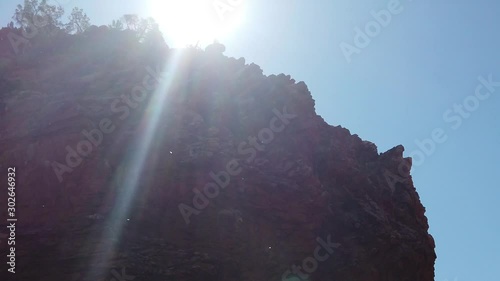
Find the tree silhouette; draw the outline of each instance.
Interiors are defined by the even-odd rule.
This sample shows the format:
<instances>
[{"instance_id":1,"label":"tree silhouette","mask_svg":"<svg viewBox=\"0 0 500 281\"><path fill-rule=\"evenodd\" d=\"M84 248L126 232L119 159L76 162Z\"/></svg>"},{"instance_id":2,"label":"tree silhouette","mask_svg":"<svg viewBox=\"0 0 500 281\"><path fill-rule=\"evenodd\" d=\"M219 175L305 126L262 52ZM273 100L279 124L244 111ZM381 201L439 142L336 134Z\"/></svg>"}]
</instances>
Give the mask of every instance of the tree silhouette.
<instances>
[{"instance_id":1,"label":"tree silhouette","mask_svg":"<svg viewBox=\"0 0 500 281\"><path fill-rule=\"evenodd\" d=\"M120 20L113 20L111 24L109 26L110 28L119 30L123 30L124 28L123 22Z\"/></svg>"},{"instance_id":2,"label":"tree silhouette","mask_svg":"<svg viewBox=\"0 0 500 281\"><path fill-rule=\"evenodd\" d=\"M24 0L24 5L19 4L16 9L13 18L16 24L25 29L31 29L35 28L39 30L48 30L50 31L56 28L64 27L60 19L64 13L64 9L62 7L48 4L47 0L43 0L40 2L37 0Z\"/></svg>"},{"instance_id":3,"label":"tree silhouette","mask_svg":"<svg viewBox=\"0 0 500 281\"><path fill-rule=\"evenodd\" d=\"M137 30L140 20L137 14L125 14L122 18L127 28L127 29L136 30Z\"/></svg>"},{"instance_id":4,"label":"tree silhouette","mask_svg":"<svg viewBox=\"0 0 500 281\"><path fill-rule=\"evenodd\" d=\"M78 34L83 32L89 28L90 26L90 20L88 16L84 13L82 9L75 7L72 11L70 16L69 17L69 22L66 26L66 30L69 32L73 32L74 31Z\"/></svg>"}]
</instances>

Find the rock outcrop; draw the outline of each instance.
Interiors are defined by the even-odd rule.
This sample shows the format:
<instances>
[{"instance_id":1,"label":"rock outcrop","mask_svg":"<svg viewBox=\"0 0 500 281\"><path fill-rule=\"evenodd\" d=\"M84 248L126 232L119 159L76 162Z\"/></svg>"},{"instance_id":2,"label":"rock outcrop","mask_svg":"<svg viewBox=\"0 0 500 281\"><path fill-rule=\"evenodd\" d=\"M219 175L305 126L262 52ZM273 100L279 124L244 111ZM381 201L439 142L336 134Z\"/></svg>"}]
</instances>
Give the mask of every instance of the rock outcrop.
<instances>
[{"instance_id":1,"label":"rock outcrop","mask_svg":"<svg viewBox=\"0 0 500 281\"><path fill-rule=\"evenodd\" d=\"M5 186L8 167L16 167L16 278L23 280L293 280L430 281L434 279L435 251L424 210L409 174L411 159L403 157L403 146L397 146L384 153L379 153L376 146L341 127L329 126L315 111L315 103L305 83L295 81L285 74L265 76L258 65L222 55L224 48L218 45L203 50L196 48L177 50L162 46L148 47L120 33L95 28L88 34L61 37L55 41L38 43L21 54L13 55L5 31L1 32L2 65L0 81L0 182ZM6 189L0 193L2 232L6 231L7 193ZM4 260L9 247L1 237L0 251ZM6 263L1 261L1 274L6 273Z\"/></svg>"}]
</instances>

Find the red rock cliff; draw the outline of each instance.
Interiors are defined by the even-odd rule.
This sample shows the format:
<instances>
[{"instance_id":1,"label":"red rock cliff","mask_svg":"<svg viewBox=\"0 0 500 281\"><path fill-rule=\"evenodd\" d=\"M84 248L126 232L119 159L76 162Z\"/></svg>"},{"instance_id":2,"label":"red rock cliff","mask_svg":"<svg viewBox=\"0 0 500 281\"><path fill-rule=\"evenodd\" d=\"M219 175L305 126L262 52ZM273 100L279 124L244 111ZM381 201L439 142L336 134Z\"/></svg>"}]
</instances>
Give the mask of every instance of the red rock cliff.
<instances>
[{"instance_id":1,"label":"red rock cliff","mask_svg":"<svg viewBox=\"0 0 500 281\"><path fill-rule=\"evenodd\" d=\"M111 280L121 273L124 280L275 280L430 281L434 279L435 252L425 213L408 171L412 160L403 157L403 146L379 154L375 145L352 134L345 128L331 126L315 113L315 103L306 85L282 74L265 76L259 66L224 56L220 45L212 45L204 51L196 48L173 50L161 45L151 47L131 40L126 34L100 29L77 36L63 36L52 42L41 42L21 54L13 55L6 42L4 29L2 35L2 65L0 83L0 181L7 183L7 167L16 167L16 202L17 230L16 267L18 280ZM6 191L0 193L0 206L7 206ZM1 207L2 224L8 216L7 208ZM8 248L2 241L0 251L5 258ZM6 265L1 262L2 275Z\"/></svg>"}]
</instances>

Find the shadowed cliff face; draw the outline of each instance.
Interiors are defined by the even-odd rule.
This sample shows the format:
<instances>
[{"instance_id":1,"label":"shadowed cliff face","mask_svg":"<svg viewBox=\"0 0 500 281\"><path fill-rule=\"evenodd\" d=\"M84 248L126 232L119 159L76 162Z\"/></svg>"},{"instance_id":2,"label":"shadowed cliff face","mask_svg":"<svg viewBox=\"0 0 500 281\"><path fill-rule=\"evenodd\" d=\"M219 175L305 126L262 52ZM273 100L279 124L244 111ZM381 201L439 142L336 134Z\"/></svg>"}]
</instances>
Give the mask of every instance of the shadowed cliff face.
<instances>
[{"instance_id":1,"label":"shadowed cliff face","mask_svg":"<svg viewBox=\"0 0 500 281\"><path fill-rule=\"evenodd\" d=\"M264 76L259 66L222 55L223 46L214 43L204 51L196 48L174 50L162 45L148 45L128 40L125 34L101 30L88 34L59 38L54 42L43 42L16 57L3 45L0 108L0 182L7 182L7 167L16 168L16 276L22 280L184 280L293 280L430 281L434 279L434 242L429 233L425 212L409 174L411 159L403 157L403 146L397 146L381 155L374 144L361 139L344 128L331 126L315 113L314 101L305 83L295 81L285 74ZM7 207L0 209L3 225L8 217ZM1 192L1 206L7 206L7 192ZM0 251L6 253L9 246L1 242ZM6 264L2 261L0 268L6 273Z\"/></svg>"}]
</instances>

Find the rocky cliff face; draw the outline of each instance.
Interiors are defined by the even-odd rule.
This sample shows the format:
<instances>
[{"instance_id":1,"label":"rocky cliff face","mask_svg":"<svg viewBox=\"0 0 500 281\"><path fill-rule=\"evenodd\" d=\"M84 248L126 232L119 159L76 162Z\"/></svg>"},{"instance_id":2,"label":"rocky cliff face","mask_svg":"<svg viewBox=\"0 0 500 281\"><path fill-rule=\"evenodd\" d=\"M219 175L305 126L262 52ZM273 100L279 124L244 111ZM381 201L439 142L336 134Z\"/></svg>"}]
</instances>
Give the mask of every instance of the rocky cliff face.
<instances>
[{"instance_id":1,"label":"rocky cliff face","mask_svg":"<svg viewBox=\"0 0 500 281\"><path fill-rule=\"evenodd\" d=\"M40 43L15 56L10 49L3 29L0 111L0 181L6 184L8 166L16 169L16 277L20 280L290 280L433 281L435 254L424 209L408 173L412 159L403 158L403 146L379 154L375 145L352 134L345 128L331 126L315 113L315 103L306 85L282 74L265 76L259 66L223 55L223 46L215 44L204 50L193 48L174 50L162 45L149 45L131 40L125 32L94 30L78 36L64 36L54 41ZM7 194L5 190L0 193L2 234L6 228ZM4 260L10 249L3 236L0 249ZM0 268L5 274L7 265L2 261Z\"/></svg>"}]
</instances>

